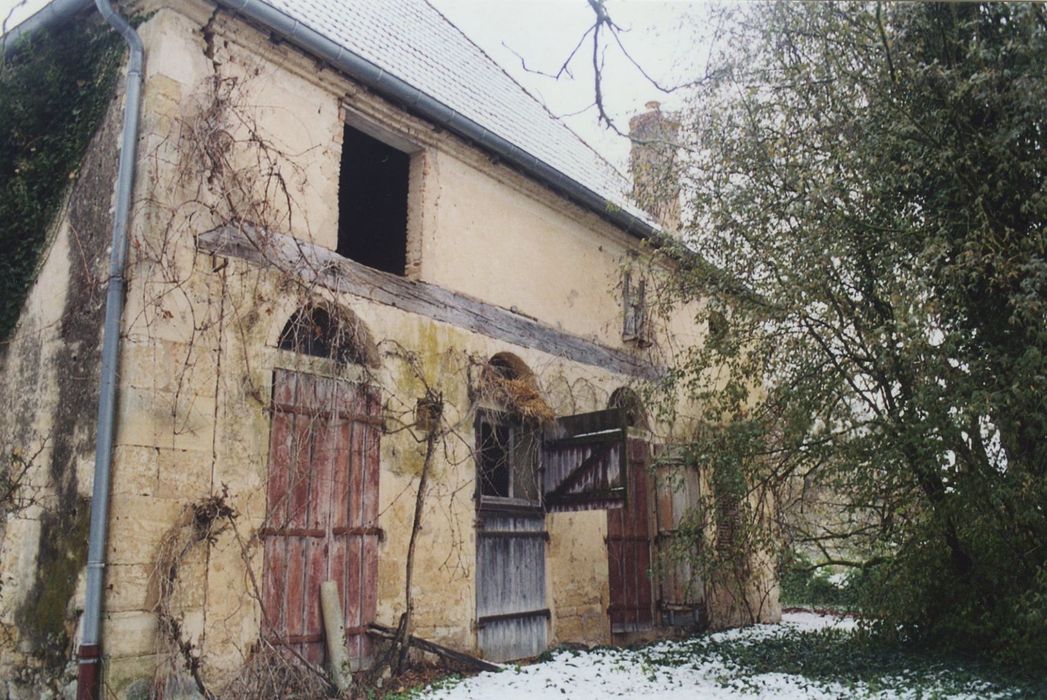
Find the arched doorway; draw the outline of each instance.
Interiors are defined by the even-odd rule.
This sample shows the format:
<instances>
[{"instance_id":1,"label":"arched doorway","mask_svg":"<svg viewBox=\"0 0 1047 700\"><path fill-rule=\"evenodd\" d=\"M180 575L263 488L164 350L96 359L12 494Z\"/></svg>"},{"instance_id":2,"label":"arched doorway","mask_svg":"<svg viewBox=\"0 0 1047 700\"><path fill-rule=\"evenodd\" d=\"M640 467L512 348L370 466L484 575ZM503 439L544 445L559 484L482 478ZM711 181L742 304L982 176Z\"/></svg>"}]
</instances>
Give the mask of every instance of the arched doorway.
<instances>
[{"instance_id":1,"label":"arched doorway","mask_svg":"<svg viewBox=\"0 0 1047 700\"><path fill-rule=\"evenodd\" d=\"M478 645L486 658L502 661L535 656L547 647L550 615L546 601L546 533L539 474L540 418L552 415L541 397L531 370L516 356L502 352L492 357L482 371L478 394L475 427L477 533L476 602Z\"/></svg>"},{"instance_id":2,"label":"arched doorway","mask_svg":"<svg viewBox=\"0 0 1047 700\"><path fill-rule=\"evenodd\" d=\"M349 312L330 305L304 307L293 313L277 341L280 350L329 360L329 376L281 368L274 369L265 526L261 530L264 546L263 605L263 633L271 642L292 648L317 665L324 661L325 649L320 603L320 585L329 579L337 583L343 611L349 657L356 666L366 665L372 654L366 627L375 620L377 601L378 490L381 402L377 389L364 382L353 382L340 378L350 365L374 364L377 359L366 328Z\"/></svg>"}]
</instances>

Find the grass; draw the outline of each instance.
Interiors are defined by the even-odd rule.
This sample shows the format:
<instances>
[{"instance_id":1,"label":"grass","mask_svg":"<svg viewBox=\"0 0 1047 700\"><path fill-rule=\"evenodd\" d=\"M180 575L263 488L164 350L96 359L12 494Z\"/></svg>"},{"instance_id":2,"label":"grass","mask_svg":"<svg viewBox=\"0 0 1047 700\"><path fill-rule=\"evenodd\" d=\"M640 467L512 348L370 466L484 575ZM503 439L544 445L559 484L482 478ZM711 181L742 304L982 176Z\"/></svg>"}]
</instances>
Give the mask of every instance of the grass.
<instances>
[{"instance_id":1,"label":"grass","mask_svg":"<svg viewBox=\"0 0 1047 700\"><path fill-rule=\"evenodd\" d=\"M759 638L718 639L707 636L693 638L672 646L667 654L665 645L653 645L639 650L642 659L653 666L673 667L718 660L727 668L721 679L722 685L744 689L755 676L776 673L802 677L814 687L826 689L838 684L853 690L855 697L894 692L908 693L907 697L934 698L965 694L1006 698L1047 698L1047 679L1011 674L970 658L950 657L901 645L881 642L857 632L829 628L817 630L784 630L780 633Z\"/></svg>"}]
</instances>

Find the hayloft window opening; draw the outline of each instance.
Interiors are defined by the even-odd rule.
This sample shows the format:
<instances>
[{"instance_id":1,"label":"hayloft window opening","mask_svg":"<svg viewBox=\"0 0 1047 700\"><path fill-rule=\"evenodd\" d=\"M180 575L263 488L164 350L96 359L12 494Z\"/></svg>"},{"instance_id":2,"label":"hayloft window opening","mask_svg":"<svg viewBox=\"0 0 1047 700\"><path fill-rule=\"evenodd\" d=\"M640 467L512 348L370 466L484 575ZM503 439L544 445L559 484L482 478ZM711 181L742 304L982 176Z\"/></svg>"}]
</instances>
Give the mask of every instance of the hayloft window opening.
<instances>
[{"instance_id":1,"label":"hayloft window opening","mask_svg":"<svg viewBox=\"0 0 1047 700\"><path fill-rule=\"evenodd\" d=\"M534 429L516 416L494 411L484 411L477 417L477 460L481 499L492 498L537 503L539 499L538 474L538 444Z\"/></svg>"},{"instance_id":2,"label":"hayloft window opening","mask_svg":"<svg viewBox=\"0 0 1047 700\"><path fill-rule=\"evenodd\" d=\"M478 427L479 433L478 455L481 484L481 495L507 498L510 497L510 451L511 434L508 426L489 419L480 418Z\"/></svg>"},{"instance_id":3,"label":"hayloft window opening","mask_svg":"<svg viewBox=\"0 0 1047 700\"><path fill-rule=\"evenodd\" d=\"M407 258L408 186L411 156L347 124L344 128L339 186L339 223L337 253L373 268L402 276L406 274Z\"/></svg>"},{"instance_id":4,"label":"hayloft window opening","mask_svg":"<svg viewBox=\"0 0 1047 700\"><path fill-rule=\"evenodd\" d=\"M626 342L634 342L642 346L650 345L651 340L650 327L646 296L646 281L640 276L634 274L630 271L626 271L623 276L622 287L623 311L623 322L622 339Z\"/></svg>"},{"instance_id":5,"label":"hayloft window opening","mask_svg":"<svg viewBox=\"0 0 1047 700\"><path fill-rule=\"evenodd\" d=\"M608 408L621 411L625 427L645 430L649 429L646 411L639 395L632 389L628 387L620 387L611 394L608 403Z\"/></svg>"},{"instance_id":6,"label":"hayloft window opening","mask_svg":"<svg viewBox=\"0 0 1047 700\"><path fill-rule=\"evenodd\" d=\"M529 368L515 355L500 353L492 357L484 367L481 382L481 396L486 405L478 411L476 421L476 455L479 502L497 505L502 502L536 508L541 502L539 470L540 434L540 419L549 409L540 396Z\"/></svg>"},{"instance_id":7,"label":"hayloft window opening","mask_svg":"<svg viewBox=\"0 0 1047 700\"><path fill-rule=\"evenodd\" d=\"M334 360L340 364L372 366L376 364L368 331L353 315L332 310L320 305L300 308L289 319L282 330L277 343L279 349L310 356Z\"/></svg>"}]
</instances>

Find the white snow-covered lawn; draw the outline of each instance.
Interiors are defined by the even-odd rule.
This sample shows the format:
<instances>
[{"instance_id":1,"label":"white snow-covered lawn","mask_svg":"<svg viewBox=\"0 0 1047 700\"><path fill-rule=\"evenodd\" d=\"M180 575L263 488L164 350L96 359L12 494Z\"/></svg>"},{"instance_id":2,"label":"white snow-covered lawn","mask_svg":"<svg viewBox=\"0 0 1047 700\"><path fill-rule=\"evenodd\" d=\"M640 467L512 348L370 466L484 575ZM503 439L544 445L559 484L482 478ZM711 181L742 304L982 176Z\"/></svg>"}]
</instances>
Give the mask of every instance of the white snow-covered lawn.
<instances>
[{"instance_id":1,"label":"white snow-covered lawn","mask_svg":"<svg viewBox=\"0 0 1047 700\"><path fill-rule=\"evenodd\" d=\"M706 643L698 654L686 641L663 641L638 649L601 648L590 651L560 651L547 661L525 666L510 666L500 673L483 673L449 686L426 690L419 697L435 700L489 699L494 700L532 700L574 698L589 700L637 698L662 700L748 698L895 698L928 697L928 681L934 687L935 679L922 678L917 691L900 676L898 682L874 688L846 679L813 682L801 676L778 673L752 674L715 652L717 643L767 641L795 630L816 630L834 627L850 631L856 626L853 620L807 613L787 613L780 624L757 626L714 634L702 638ZM988 686L974 683L958 691L941 689L934 697L965 698L997 697Z\"/></svg>"}]
</instances>

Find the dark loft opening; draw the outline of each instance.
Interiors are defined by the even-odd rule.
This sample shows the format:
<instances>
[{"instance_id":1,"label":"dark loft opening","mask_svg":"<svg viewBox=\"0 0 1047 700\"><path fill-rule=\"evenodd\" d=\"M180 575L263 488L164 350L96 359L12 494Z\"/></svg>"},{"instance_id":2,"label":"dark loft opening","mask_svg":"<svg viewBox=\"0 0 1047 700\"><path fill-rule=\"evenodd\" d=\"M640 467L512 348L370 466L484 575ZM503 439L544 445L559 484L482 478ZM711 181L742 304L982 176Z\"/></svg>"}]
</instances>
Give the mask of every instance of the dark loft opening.
<instances>
[{"instance_id":1,"label":"dark loft opening","mask_svg":"<svg viewBox=\"0 0 1047 700\"><path fill-rule=\"evenodd\" d=\"M482 411L477 417L477 449L476 454L481 497L511 498L523 501L538 502L540 498L538 479L538 446L536 429L522 422L518 416L494 411Z\"/></svg>"},{"instance_id":2,"label":"dark loft opening","mask_svg":"<svg viewBox=\"0 0 1047 700\"><path fill-rule=\"evenodd\" d=\"M480 436L479 443L479 461L481 485L481 494L485 496L510 497L510 446L511 436L509 426L481 419L479 423Z\"/></svg>"},{"instance_id":3,"label":"dark loft opening","mask_svg":"<svg viewBox=\"0 0 1047 700\"><path fill-rule=\"evenodd\" d=\"M340 173L338 254L374 268L399 275L405 274L406 258L408 181L410 156L346 124L344 132Z\"/></svg>"}]
</instances>

